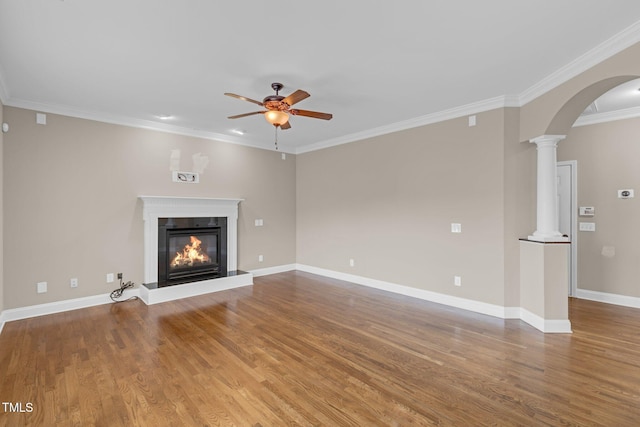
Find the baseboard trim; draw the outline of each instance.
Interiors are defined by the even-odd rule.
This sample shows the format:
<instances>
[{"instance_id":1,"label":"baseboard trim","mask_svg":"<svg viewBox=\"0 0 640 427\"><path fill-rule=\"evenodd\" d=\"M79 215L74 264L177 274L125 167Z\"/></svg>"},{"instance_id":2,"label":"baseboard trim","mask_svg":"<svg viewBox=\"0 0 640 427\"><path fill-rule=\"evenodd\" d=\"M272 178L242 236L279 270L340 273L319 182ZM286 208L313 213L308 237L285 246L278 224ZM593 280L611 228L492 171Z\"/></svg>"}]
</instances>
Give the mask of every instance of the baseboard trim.
<instances>
[{"instance_id":1,"label":"baseboard trim","mask_svg":"<svg viewBox=\"0 0 640 427\"><path fill-rule=\"evenodd\" d=\"M11 309L0 312L0 333L1 333L5 323L11 321L53 314L105 304L114 303L109 294L103 294L92 296L79 298ZM218 282L214 288L210 286L205 289L200 286L189 290L185 295L184 290L178 297L183 298L230 289L237 287L251 285L253 276L252 274L243 275L240 280L226 281ZM140 297L147 305L170 301L179 298L170 290L151 297L142 288L126 289L121 299L133 297ZM163 288L162 291L169 288Z\"/></svg>"},{"instance_id":2,"label":"baseboard trim","mask_svg":"<svg viewBox=\"0 0 640 427\"><path fill-rule=\"evenodd\" d=\"M505 307L448 295L369 278L301 264L297 264L297 270L345 281L420 299L503 319L519 319L545 333L572 333L570 320L564 320L544 319L520 307Z\"/></svg>"},{"instance_id":3,"label":"baseboard trim","mask_svg":"<svg viewBox=\"0 0 640 427\"><path fill-rule=\"evenodd\" d=\"M0 333L1 335L5 322L5 318L4 311L0 311Z\"/></svg>"},{"instance_id":4,"label":"baseboard trim","mask_svg":"<svg viewBox=\"0 0 640 427\"><path fill-rule=\"evenodd\" d=\"M520 308L520 319L530 325L544 333L572 333L571 324L569 320L557 319L559 320L549 319L545 319L525 309Z\"/></svg>"},{"instance_id":5,"label":"baseboard trim","mask_svg":"<svg viewBox=\"0 0 640 427\"><path fill-rule=\"evenodd\" d=\"M616 294L581 289L577 289L576 296L578 298L590 300L605 303L635 308L640 308L640 298Z\"/></svg>"},{"instance_id":6,"label":"baseboard trim","mask_svg":"<svg viewBox=\"0 0 640 427\"><path fill-rule=\"evenodd\" d=\"M0 315L3 327L5 322L35 317L63 312L106 304L113 303L109 293L91 296L35 305L12 309L4 310ZM135 289L127 290L123 297L139 296L139 289Z\"/></svg>"},{"instance_id":7,"label":"baseboard trim","mask_svg":"<svg viewBox=\"0 0 640 427\"><path fill-rule=\"evenodd\" d=\"M288 264L249 271L252 277L257 277L296 270L302 271L395 293L495 317L505 319L519 319L545 333L572 333L570 320L552 320L544 319L520 307L505 307L448 295L383 281L302 264ZM109 294L92 296L0 311L0 334L6 322L90 307L105 304L112 303ZM640 308L640 298L587 290L578 289L576 297L584 299L636 308ZM214 291L219 291L241 286L245 286L252 283L227 284ZM141 296L140 288L126 290L126 297ZM164 298L155 299L151 304L167 301L173 298L163 295Z\"/></svg>"},{"instance_id":8,"label":"baseboard trim","mask_svg":"<svg viewBox=\"0 0 640 427\"><path fill-rule=\"evenodd\" d=\"M289 264L285 265L263 268L259 269L249 270L249 272L253 274L254 277L258 277L268 275L281 273L295 270L298 266L295 264Z\"/></svg>"},{"instance_id":9,"label":"baseboard trim","mask_svg":"<svg viewBox=\"0 0 640 427\"><path fill-rule=\"evenodd\" d=\"M297 264L297 269L306 272L370 287L445 305L504 319L519 318L516 314L518 310L511 307L505 307L429 291L398 284L335 271L301 264Z\"/></svg>"}]
</instances>

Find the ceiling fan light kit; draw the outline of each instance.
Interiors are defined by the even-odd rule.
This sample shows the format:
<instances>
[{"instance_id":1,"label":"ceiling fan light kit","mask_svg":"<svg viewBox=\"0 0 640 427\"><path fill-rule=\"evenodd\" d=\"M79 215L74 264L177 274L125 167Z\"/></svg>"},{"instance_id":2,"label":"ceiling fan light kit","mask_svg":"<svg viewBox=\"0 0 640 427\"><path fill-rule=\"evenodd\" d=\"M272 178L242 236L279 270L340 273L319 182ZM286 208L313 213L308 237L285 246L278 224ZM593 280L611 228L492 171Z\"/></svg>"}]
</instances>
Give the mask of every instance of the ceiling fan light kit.
<instances>
[{"instance_id":1,"label":"ceiling fan light kit","mask_svg":"<svg viewBox=\"0 0 640 427\"><path fill-rule=\"evenodd\" d=\"M263 114L267 122L276 127L276 150L277 148L277 129L279 128L284 130L292 128L289 122L290 115L302 116L319 119L328 120L332 119L332 114L305 110L291 109L290 107L299 102L309 97L310 94L302 90L297 90L286 97L279 95L279 91L284 87L282 83L275 82L270 85L276 94L265 97L262 102L243 96L231 93L225 93L225 95L256 104L265 108L266 110L241 114L227 117L230 119L235 119L252 115Z\"/></svg>"},{"instance_id":2,"label":"ceiling fan light kit","mask_svg":"<svg viewBox=\"0 0 640 427\"><path fill-rule=\"evenodd\" d=\"M265 120L271 124L277 127L282 125L288 122L289 118L288 114L283 111L275 110L269 110L264 113Z\"/></svg>"}]
</instances>

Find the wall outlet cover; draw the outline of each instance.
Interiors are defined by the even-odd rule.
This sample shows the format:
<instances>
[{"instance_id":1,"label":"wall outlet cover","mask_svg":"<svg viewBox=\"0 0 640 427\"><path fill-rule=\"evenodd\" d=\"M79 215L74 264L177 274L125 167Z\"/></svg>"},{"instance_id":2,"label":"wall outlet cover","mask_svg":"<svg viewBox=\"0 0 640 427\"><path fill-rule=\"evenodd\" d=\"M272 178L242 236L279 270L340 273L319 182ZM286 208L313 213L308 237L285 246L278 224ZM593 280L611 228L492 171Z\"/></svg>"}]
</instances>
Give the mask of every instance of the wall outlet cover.
<instances>
[{"instance_id":1,"label":"wall outlet cover","mask_svg":"<svg viewBox=\"0 0 640 427\"><path fill-rule=\"evenodd\" d=\"M38 282L37 285L37 293L46 293L47 291L47 282Z\"/></svg>"}]
</instances>

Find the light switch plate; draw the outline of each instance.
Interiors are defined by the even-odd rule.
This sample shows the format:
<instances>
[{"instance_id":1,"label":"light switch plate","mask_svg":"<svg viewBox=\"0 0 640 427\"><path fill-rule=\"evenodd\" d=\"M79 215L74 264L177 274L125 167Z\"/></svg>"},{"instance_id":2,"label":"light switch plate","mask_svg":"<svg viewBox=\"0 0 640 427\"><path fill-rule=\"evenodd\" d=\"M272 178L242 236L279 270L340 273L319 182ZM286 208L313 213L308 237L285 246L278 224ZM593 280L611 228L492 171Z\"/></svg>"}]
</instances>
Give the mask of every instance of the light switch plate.
<instances>
[{"instance_id":1,"label":"light switch plate","mask_svg":"<svg viewBox=\"0 0 640 427\"><path fill-rule=\"evenodd\" d=\"M580 222L579 225L579 230L582 231L594 232L596 229L596 225L595 223L587 222Z\"/></svg>"}]
</instances>

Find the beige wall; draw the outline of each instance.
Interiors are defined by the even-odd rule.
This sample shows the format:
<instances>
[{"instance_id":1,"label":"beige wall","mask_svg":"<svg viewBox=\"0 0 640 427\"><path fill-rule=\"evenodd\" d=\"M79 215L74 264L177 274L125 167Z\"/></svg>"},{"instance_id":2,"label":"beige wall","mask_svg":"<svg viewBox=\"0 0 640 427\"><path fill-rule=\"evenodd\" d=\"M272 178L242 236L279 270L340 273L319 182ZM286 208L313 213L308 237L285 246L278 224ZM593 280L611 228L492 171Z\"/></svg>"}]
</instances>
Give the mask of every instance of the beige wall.
<instances>
[{"instance_id":1,"label":"beige wall","mask_svg":"<svg viewBox=\"0 0 640 427\"><path fill-rule=\"evenodd\" d=\"M568 243L544 243L522 240L520 244L520 269L521 273L520 284L521 300L519 306L533 314L545 320L568 320L567 290L568 278L568 263L570 247Z\"/></svg>"},{"instance_id":2,"label":"beige wall","mask_svg":"<svg viewBox=\"0 0 640 427\"><path fill-rule=\"evenodd\" d=\"M636 297L640 297L640 288L637 283L640 272L640 180L640 169L637 162L640 157L640 142L638 138L640 126L640 118L572 128L565 140L558 144L558 160L577 160L578 168L578 206L595 206L595 216L591 218L579 217L578 221L596 223L596 232L578 232L578 288ZM624 200L617 198L617 190L631 188L636 190L636 198ZM615 255L607 254L605 247L615 248Z\"/></svg>"},{"instance_id":3,"label":"beige wall","mask_svg":"<svg viewBox=\"0 0 640 427\"><path fill-rule=\"evenodd\" d=\"M4 222L3 217L4 213L3 198L3 179L4 175L3 170L4 134L0 129L0 316L4 307L4 265L3 246L1 242L3 242L3 236ZM4 121L4 107L0 101L0 126Z\"/></svg>"},{"instance_id":4,"label":"beige wall","mask_svg":"<svg viewBox=\"0 0 640 427\"><path fill-rule=\"evenodd\" d=\"M34 111L4 107L4 120L10 124L12 130L4 136L4 255L4 309L106 293L115 288L116 284L105 284L105 273L123 272L125 279L139 284L143 277L143 221L139 195L185 196L246 199L240 204L238 268L246 270L295 263L295 181L296 157L291 155L282 161L280 153L214 141L48 114L46 126L36 124ZM191 155L198 153L209 157L210 163L197 185L172 183L169 167L170 151L176 149L182 150L181 169L192 170ZM40 281L48 281L48 293L36 294L36 284ZM68 280L73 277L79 278L79 287L71 290ZM264 219L264 227L256 228L253 221L258 218ZM264 263L258 263L258 254L264 255Z\"/></svg>"},{"instance_id":5,"label":"beige wall","mask_svg":"<svg viewBox=\"0 0 640 427\"><path fill-rule=\"evenodd\" d=\"M505 265L505 294L504 299L506 307L518 307L520 303L520 256L519 239L529 236L535 230L536 222L536 150L533 144L526 142L520 142L519 135L520 110L516 108L506 108L505 112L504 177L505 198L504 207L505 228L504 241Z\"/></svg>"},{"instance_id":6,"label":"beige wall","mask_svg":"<svg viewBox=\"0 0 640 427\"><path fill-rule=\"evenodd\" d=\"M161 195L246 198L240 207L239 238L239 268L250 269L300 263L499 305L514 306L520 302L518 240L535 230L535 146L523 141L544 134L553 123L566 122L578 104L587 102L585 88L601 87L598 81L640 75L640 44L635 44L520 108L506 108L477 114L478 125L470 128L465 117L282 159L279 153L206 140L48 114L47 126L35 125L35 112L9 107L3 109L4 119L12 128L3 138L4 268L2 305L5 309L105 293L114 287L104 283L105 272L123 272L126 278L139 283L142 277L142 222L139 195ZM596 205L598 232L580 240L597 239L580 261L594 270L579 274L580 288L637 296L640 291L631 288L627 266L638 264L624 238L634 234L633 224L616 228L614 207L630 208L635 201L625 204L580 194L580 204ZM181 149L184 169L191 168L190 156L199 152L212 159L199 185L172 184L168 167L170 150ZM560 144L559 159L578 159L581 180L586 161L567 152L583 130L576 129ZM600 188L605 181L594 176L580 185L581 191ZM600 251L603 245L616 246L616 257L603 259ZM49 281L49 293L36 295L35 282ZM614 186L627 188L636 176L629 175ZM462 234L450 233L451 222L462 223ZM70 277L79 277L81 287L72 290L68 284ZM462 276L462 287L453 287L453 275ZM257 217L265 220L264 228L253 227ZM265 256L264 264L256 262L259 253ZM628 265L623 258L634 257Z\"/></svg>"},{"instance_id":7,"label":"beige wall","mask_svg":"<svg viewBox=\"0 0 640 427\"><path fill-rule=\"evenodd\" d=\"M466 117L300 155L297 164L297 257L299 263L499 305L505 301L505 211L504 200L505 154L512 155L511 149L505 150L504 109L477 114L477 126L470 128ZM462 234L451 234L451 223L462 223ZM462 276L462 287L453 286L454 275ZM348 266L350 258L355 259L355 267ZM516 157L521 148L513 148Z\"/></svg>"}]
</instances>

